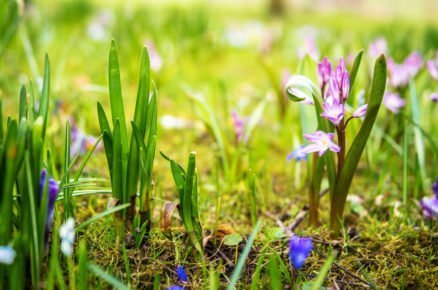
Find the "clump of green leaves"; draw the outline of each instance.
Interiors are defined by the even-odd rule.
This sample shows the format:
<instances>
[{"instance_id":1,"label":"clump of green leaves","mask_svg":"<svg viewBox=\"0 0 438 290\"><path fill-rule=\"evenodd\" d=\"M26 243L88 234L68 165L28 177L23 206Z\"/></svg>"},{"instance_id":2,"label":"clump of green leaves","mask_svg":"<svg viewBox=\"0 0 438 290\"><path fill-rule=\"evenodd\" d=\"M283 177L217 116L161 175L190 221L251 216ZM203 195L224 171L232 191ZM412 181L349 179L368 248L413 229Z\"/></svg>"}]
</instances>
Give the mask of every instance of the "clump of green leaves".
<instances>
[{"instance_id":1,"label":"clump of green leaves","mask_svg":"<svg viewBox=\"0 0 438 290\"><path fill-rule=\"evenodd\" d=\"M46 129L48 116L50 79L50 69L48 57L46 55L42 93L39 99L39 110L35 108L36 95L31 82L30 87L30 102L27 101L27 88L23 85L20 92L19 119L7 118L5 124L6 130L4 131L2 108L0 100L0 226L0 245L4 246L13 241L13 246L17 255L13 264L7 267L0 267L0 289L23 289L28 277L31 277L31 285L37 289L40 280L42 263L44 255L46 236L46 223L48 203L47 184L41 192L39 191L45 146ZM30 275L26 272L30 269Z\"/></svg>"},{"instance_id":2,"label":"clump of green leaves","mask_svg":"<svg viewBox=\"0 0 438 290\"><path fill-rule=\"evenodd\" d=\"M198 251L202 253L202 249L201 245L202 239L202 229L199 217L198 204L198 177L196 167L196 153L192 152L189 156L187 170L173 160L162 154L162 156L170 162L172 174L176 185L178 189L180 205L179 206L179 214L185 229L193 245Z\"/></svg>"},{"instance_id":3,"label":"clump of green leaves","mask_svg":"<svg viewBox=\"0 0 438 290\"><path fill-rule=\"evenodd\" d=\"M112 122L112 129L102 106L99 102L97 108L100 127L102 134L109 171L111 177L112 193L117 203L130 204L129 210L122 212L119 218L142 228L144 233L151 226L150 211L150 197L152 190L152 172L155 150L157 127L157 92L155 87L150 95L151 82L150 77L150 63L147 49L143 47L140 66L140 75L134 115L132 123L133 133L129 137L125 117L125 113L122 95L119 64L117 49L113 40L110 51L108 75ZM140 192L139 215L136 209L138 192Z\"/></svg>"}]
</instances>

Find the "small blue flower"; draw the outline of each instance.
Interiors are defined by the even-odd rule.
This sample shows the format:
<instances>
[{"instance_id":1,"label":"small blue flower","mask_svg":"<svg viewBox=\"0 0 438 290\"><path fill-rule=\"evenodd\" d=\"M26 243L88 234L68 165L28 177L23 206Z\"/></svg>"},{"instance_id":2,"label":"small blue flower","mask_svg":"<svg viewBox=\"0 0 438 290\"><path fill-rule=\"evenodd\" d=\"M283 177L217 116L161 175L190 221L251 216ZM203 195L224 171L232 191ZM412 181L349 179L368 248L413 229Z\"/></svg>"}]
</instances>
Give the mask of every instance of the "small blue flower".
<instances>
[{"instance_id":1,"label":"small blue flower","mask_svg":"<svg viewBox=\"0 0 438 290\"><path fill-rule=\"evenodd\" d=\"M180 281L180 282L184 284L188 282L188 277L187 273L182 265L178 265L176 269L176 271L178 278Z\"/></svg>"},{"instance_id":2,"label":"small blue flower","mask_svg":"<svg viewBox=\"0 0 438 290\"><path fill-rule=\"evenodd\" d=\"M300 237L295 235L290 238L289 245L289 258L292 264L295 269L301 269L305 261L309 255L313 248L312 239L307 237Z\"/></svg>"},{"instance_id":3,"label":"small blue flower","mask_svg":"<svg viewBox=\"0 0 438 290\"><path fill-rule=\"evenodd\" d=\"M307 154L303 152L302 153L302 149L306 146L303 145L296 148L287 156L287 160L291 161L289 160L295 159L296 161L307 160Z\"/></svg>"},{"instance_id":4,"label":"small blue flower","mask_svg":"<svg viewBox=\"0 0 438 290\"><path fill-rule=\"evenodd\" d=\"M167 290L183 290L185 289L181 286L175 285L173 285L169 287L168 286Z\"/></svg>"}]
</instances>

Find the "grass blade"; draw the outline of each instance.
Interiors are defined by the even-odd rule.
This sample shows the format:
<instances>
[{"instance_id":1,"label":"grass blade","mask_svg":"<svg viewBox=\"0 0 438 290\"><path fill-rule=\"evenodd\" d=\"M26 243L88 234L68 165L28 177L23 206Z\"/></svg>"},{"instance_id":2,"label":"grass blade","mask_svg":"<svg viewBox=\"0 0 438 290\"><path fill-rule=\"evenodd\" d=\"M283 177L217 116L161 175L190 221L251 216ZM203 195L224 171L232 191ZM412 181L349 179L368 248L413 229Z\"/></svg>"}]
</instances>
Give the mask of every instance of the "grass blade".
<instances>
[{"instance_id":1,"label":"grass blade","mask_svg":"<svg viewBox=\"0 0 438 290\"><path fill-rule=\"evenodd\" d=\"M261 220L258 220L249 238L234 270L231 279L230 283L227 288L227 290L232 290L236 289L237 282L243 269L246 260L250 252L252 245L259 230L261 225Z\"/></svg>"},{"instance_id":2,"label":"grass blade","mask_svg":"<svg viewBox=\"0 0 438 290\"><path fill-rule=\"evenodd\" d=\"M129 290L129 287L124 284L116 278L111 275L96 265L89 263L88 265L88 269L94 274L98 277L99 277L111 285L116 289L121 290Z\"/></svg>"},{"instance_id":3,"label":"grass blade","mask_svg":"<svg viewBox=\"0 0 438 290\"><path fill-rule=\"evenodd\" d=\"M105 211L95 215L86 221L79 225L76 229L77 231L81 230L85 228L96 221L104 217L125 209L128 207L129 207L129 203L127 203L105 210Z\"/></svg>"}]
</instances>

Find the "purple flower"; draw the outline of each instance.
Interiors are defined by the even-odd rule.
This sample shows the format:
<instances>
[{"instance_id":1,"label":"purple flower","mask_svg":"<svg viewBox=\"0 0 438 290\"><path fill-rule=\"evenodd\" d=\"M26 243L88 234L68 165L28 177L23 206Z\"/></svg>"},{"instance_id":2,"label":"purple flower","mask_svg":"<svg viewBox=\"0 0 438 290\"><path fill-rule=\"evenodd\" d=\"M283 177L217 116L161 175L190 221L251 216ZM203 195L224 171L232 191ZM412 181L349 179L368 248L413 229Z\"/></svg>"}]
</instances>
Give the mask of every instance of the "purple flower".
<instances>
[{"instance_id":1,"label":"purple flower","mask_svg":"<svg viewBox=\"0 0 438 290\"><path fill-rule=\"evenodd\" d=\"M184 290L184 287L176 285L171 285L173 286L170 286L166 289L169 290Z\"/></svg>"},{"instance_id":2,"label":"purple flower","mask_svg":"<svg viewBox=\"0 0 438 290\"><path fill-rule=\"evenodd\" d=\"M294 149L293 150L289 155L288 153L287 160L291 161L290 160L294 159L299 162L299 161L303 160L307 160L307 154L303 152L302 153L302 149L306 146L302 145Z\"/></svg>"},{"instance_id":3,"label":"purple flower","mask_svg":"<svg viewBox=\"0 0 438 290\"><path fill-rule=\"evenodd\" d=\"M180 282L184 284L187 283L188 283L188 276L183 266L179 265L178 265L176 269L176 273Z\"/></svg>"},{"instance_id":4,"label":"purple flower","mask_svg":"<svg viewBox=\"0 0 438 290\"><path fill-rule=\"evenodd\" d=\"M339 124L342 120L344 117L344 104L339 101L339 99L331 95L329 95L324 102L323 106L323 110L324 110L321 114L322 117L327 119L331 122L336 126L339 126Z\"/></svg>"},{"instance_id":5,"label":"purple flower","mask_svg":"<svg viewBox=\"0 0 438 290\"><path fill-rule=\"evenodd\" d=\"M393 59L389 58L387 63L390 76L390 83L394 88L406 86L411 78L415 77L418 72L421 68L423 64L422 58L420 54L415 51L406 58L403 63L399 64L395 63Z\"/></svg>"},{"instance_id":6,"label":"purple flower","mask_svg":"<svg viewBox=\"0 0 438 290\"><path fill-rule=\"evenodd\" d=\"M406 102L404 101L406 100L402 99L398 93L391 92L387 92L384 97L383 100L383 104L391 111L396 114L399 112L400 108L404 107Z\"/></svg>"},{"instance_id":7,"label":"purple flower","mask_svg":"<svg viewBox=\"0 0 438 290\"><path fill-rule=\"evenodd\" d=\"M438 218L438 180L434 182L432 186L432 190L434 194L434 196L424 197L420 201L420 207L421 205L423 211L423 215L427 218L434 219Z\"/></svg>"},{"instance_id":8,"label":"purple flower","mask_svg":"<svg viewBox=\"0 0 438 290\"><path fill-rule=\"evenodd\" d=\"M332 73L332 66L330 62L327 57L324 57L322 61L318 64L318 76L319 84L321 88L325 87L325 86L329 81L330 77Z\"/></svg>"},{"instance_id":9,"label":"purple flower","mask_svg":"<svg viewBox=\"0 0 438 290\"><path fill-rule=\"evenodd\" d=\"M408 72L411 77L414 77L419 71L422 67L423 65L423 61L422 57L420 53L416 51L414 51L405 59L404 64L407 68Z\"/></svg>"},{"instance_id":10,"label":"purple flower","mask_svg":"<svg viewBox=\"0 0 438 290\"><path fill-rule=\"evenodd\" d=\"M289 258L292 264L295 269L301 269L305 261L309 255L313 248L312 239L307 237L300 237L295 235L290 238L289 245Z\"/></svg>"},{"instance_id":11,"label":"purple flower","mask_svg":"<svg viewBox=\"0 0 438 290\"><path fill-rule=\"evenodd\" d=\"M431 94L430 99L434 102L438 102L438 93L436 92L435 92Z\"/></svg>"},{"instance_id":12,"label":"purple flower","mask_svg":"<svg viewBox=\"0 0 438 290\"><path fill-rule=\"evenodd\" d=\"M365 116L367 111L368 104L365 104L363 105L358 108L352 113L352 117L355 118L360 118Z\"/></svg>"},{"instance_id":13,"label":"purple flower","mask_svg":"<svg viewBox=\"0 0 438 290\"><path fill-rule=\"evenodd\" d=\"M334 134L332 133L326 133L321 131L317 131L313 134L304 134L304 137L311 142L313 143L306 146L306 147L301 150L301 152L306 153L318 152L320 157L321 156L328 150L330 150L334 152L338 152L340 151L340 147L336 144L333 142Z\"/></svg>"},{"instance_id":14,"label":"purple flower","mask_svg":"<svg viewBox=\"0 0 438 290\"><path fill-rule=\"evenodd\" d=\"M432 190L436 197L438 198L438 178L432 185Z\"/></svg>"},{"instance_id":15,"label":"purple flower","mask_svg":"<svg viewBox=\"0 0 438 290\"><path fill-rule=\"evenodd\" d=\"M343 58L341 58L340 62L336 68L333 76L337 84L340 95L343 99L344 100L346 100L349 94L350 86L350 81L348 72L346 69L345 63Z\"/></svg>"},{"instance_id":16,"label":"purple flower","mask_svg":"<svg viewBox=\"0 0 438 290\"><path fill-rule=\"evenodd\" d=\"M427 63L427 67L432 78L436 80L438 80L438 51L435 56L435 59L429 60Z\"/></svg>"},{"instance_id":17,"label":"purple flower","mask_svg":"<svg viewBox=\"0 0 438 290\"><path fill-rule=\"evenodd\" d=\"M59 192L59 186L57 182L52 178L50 177L48 181L47 187L48 199L47 211L46 222L46 236L47 236L50 230L52 223L55 203ZM42 169L39 187L39 193L40 199L42 199L45 185L46 184L47 176L47 171Z\"/></svg>"},{"instance_id":18,"label":"purple flower","mask_svg":"<svg viewBox=\"0 0 438 290\"><path fill-rule=\"evenodd\" d=\"M380 37L376 39L369 45L368 54L370 57L375 58L381 55L382 54L386 54L388 53L388 49L386 39L382 37Z\"/></svg>"},{"instance_id":19,"label":"purple flower","mask_svg":"<svg viewBox=\"0 0 438 290\"><path fill-rule=\"evenodd\" d=\"M234 109L232 112L232 116L234 128L235 135L238 142L240 142L243 136L244 132L244 121L238 114Z\"/></svg>"},{"instance_id":20,"label":"purple flower","mask_svg":"<svg viewBox=\"0 0 438 290\"><path fill-rule=\"evenodd\" d=\"M157 72L158 71L161 69L162 65L162 60L160 55L155 46L153 41L151 40L147 41L146 42L146 48L147 46L150 62L150 66L152 70Z\"/></svg>"},{"instance_id":21,"label":"purple flower","mask_svg":"<svg viewBox=\"0 0 438 290\"><path fill-rule=\"evenodd\" d=\"M97 139L97 138L91 135L88 135L77 127L76 124L73 123L71 130L71 137L70 156L73 157L77 155L82 155L86 153L87 151L93 147ZM98 150L101 148L101 144L97 144L99 145L95 149Z\"/></svg>"}]
</instances>

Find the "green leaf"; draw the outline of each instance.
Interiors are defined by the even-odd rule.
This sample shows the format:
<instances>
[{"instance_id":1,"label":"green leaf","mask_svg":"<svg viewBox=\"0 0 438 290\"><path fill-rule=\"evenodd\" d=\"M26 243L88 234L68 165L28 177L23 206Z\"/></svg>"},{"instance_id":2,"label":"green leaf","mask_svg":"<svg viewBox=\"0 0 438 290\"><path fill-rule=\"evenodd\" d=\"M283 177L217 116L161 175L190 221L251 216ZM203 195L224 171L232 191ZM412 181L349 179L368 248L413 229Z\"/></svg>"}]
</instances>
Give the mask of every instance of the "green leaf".
<instances>
[{"instance_id":1,"label":"green leaf","mask_svg":"<svg viewBox=\"0 0 438 290\"><path fill-rule=\"evenodd\" d=\"M227 290L232 290L236 289L236 286L239 278L251 249L252 245L259 230L261 225L261 220L258 220L251 234L239 259L235 268L234 269L230 282L227 288Z\"/></svg>"},{"instance_id":2,"label":"green leaf","mask_svg":"<svg viewBox=\"0 0 438 290\"><path fill-rule=\"evenodd\" d=\"M116 118L114 127L113 144L113 152L112 175L112 180L113 196L115 197L123 203L127 200L124 198L123 189L124 189L123 184L123 178L122 155L122 138L121 134L120 123Z\"/></svg>"},{"instance_id":3,"label":"green leaf","mask_svg":"<svg viewBox=\"0 0 438 290\"><path fill-rule=\"evenodd\" d=\"M85 167L92 155L99 143L103 136L104 135L100 135L95 142L92 148L90 148L81 163L81 164L76 172L74 180L76 182L78 181Z\"/></svg>"},{"instance_id":4,"label":"green leaf","mask_svg":"<svg viewBox=\"0 0 438 290\"><path fill-rule=\"evenodd\" d=\"M223 243L228 246L237 246L243 239L241 235L237 233L233 233L233 234L226 235L223 240Z\"/></svg>"},{"instance_id":5,"label":"green leaf","mask_svg":"<svg viewBox=\"0 0 438 290\"><path fill-rule=\"evenodd\" d=\"M350 77L350 92L351 92L356 79L357 73L360 66L362 57L364 50L360 50L357 54L355 58L349 75Z\"/></svg>"},{"instance_id":6,"label":"green leaf","mask_svg":"<svg viewBox=\"0 0 438 290\"><path fill-rule=\"evenodd\" d=\"M89 286L88 283L88 258L86 242L82 239L79 243L78 258L78 281L77 285L79 290L87 290Z\"/></svg>"},{"instance_id":7,"label":"green leaf","mask_svg":"<svg viewBox=\"0 0 438 290\"><path fill-rule=\"evenodd\" d=\"M420 179L421 188L423 192L427 192L426 183L426 171L425 148L423 141L421 131L418 127L414 127L415 146L415 150L417 157L419 167ZM420 124L420 118L421 114L420 109L418 97L416 91L415 85L413 81L410 81L409 85L410 99L412 114L412 119L415 124Z\"/></svg>"},{"instance_id":8,"label":"green leaf","mask_svg":"<svg viewBox=\"0 0 438 290\"><path fill-rule=\"evenodd\" d=\"M320 290L322 287L325 279L329 270L330 270L331 266L335 260L335 255L332 253L331 253L321 268L316 278L313 282L311 286L311 290Z\"/></svg>"},{"instance_id":9,"label":"green leaf","mask_svg":"<svg viewBox=\"0 0 438 290\"><path fill-rule=\"evenodd\" d=\"M359 132L354 140L346 157L344 166L341 171L337 180L335 190L331 202L331 226L332 230L336 231L339 229L348 192L361 156L374 124L382 101L385 89L387 74L385 57L382 55L376 60L372 85L370 96L368 102L368 107L366 115Z\"/></svg>"},{"instance_id":10,"label":"green leaf","mask_svg":"<svg viewBox=\"0 0 438 290\"><path fill-rule=\"evenodd\" d=\"M279 290L283 289L281 281L281 277L276 260L276 257L273 255L271 255L269 259L269 273L271 282L271 286L270 289L275 290Z\"/></svg>"},{"instance_id":11,"label":"green leaf","mask_svg":"<svg viewBox=\"0 0 438 290\"><path fill-rule=\"evenodd\" d=\"M116 120L119 120L120 132L121 150L122 164L123 172L126 172L127 168L127 159L129 147L128 144L128 139L124 108L122 96L120 75L119 62L117 53L117 49L114 41L112 41L111 46L109 58L109 89L111 108L113 124L115 127ZM126 175L123 175L122 179L123 181L123 186L126 182Z\"/></svg>"},{"instance_id":12,"label":"green leaf","mask_svg":"<svg viewBox=\"0 0 438 290\"><path fill-rule=\"evenodd\" d=\"M27 118L27 109L28 111L27 104L26 93L26 89L24 85L22 85L20 93L19 113L19 120L21 120L23 118ZM1 136L0 138L1 140Z\"/></svg>"},{"instance_id":13,"label":"green leaf","mask_svg":"<svg viewBox=\"0 0 438 290\"><path fill-rule=\"evenodd\" d=\"M88 265L88 269L94 274L98 277L99 277L111 285L116 289L121 290L129 290L129 287L124 284L116 278L100 268L96 265L89 263Z\"/></svg>"},{"instance_id":14,"label":"green leaf","mask_svg":"<svg viewBox=\"0 0 438 290\"><path fill-rule=\"evenodd\" d=\"M144 136L146 131L146 126L151 126L152 124L148 123L148 107L150 84L150 70L149 57L146 48L143 48L140 67L140 73L138 89L133 124L135 124L142 136ZM129 153L127 175L127 185L126 189L129 196L134 196L137 194L139 171L139 150L137 145L138 141L136 137L132 134Z\"/></svg>"}]
</instances>

